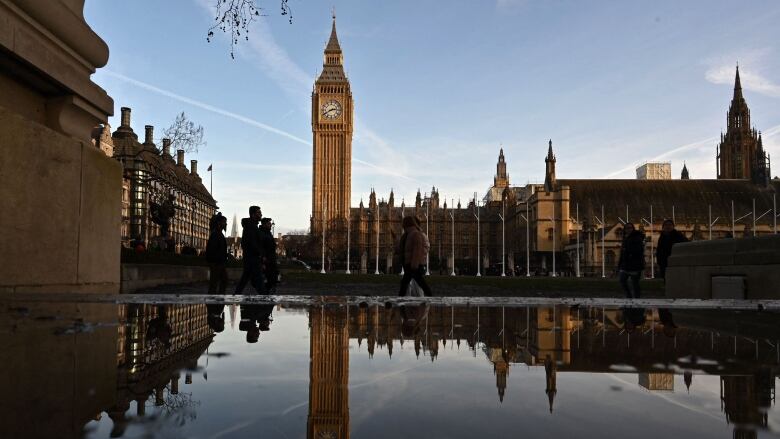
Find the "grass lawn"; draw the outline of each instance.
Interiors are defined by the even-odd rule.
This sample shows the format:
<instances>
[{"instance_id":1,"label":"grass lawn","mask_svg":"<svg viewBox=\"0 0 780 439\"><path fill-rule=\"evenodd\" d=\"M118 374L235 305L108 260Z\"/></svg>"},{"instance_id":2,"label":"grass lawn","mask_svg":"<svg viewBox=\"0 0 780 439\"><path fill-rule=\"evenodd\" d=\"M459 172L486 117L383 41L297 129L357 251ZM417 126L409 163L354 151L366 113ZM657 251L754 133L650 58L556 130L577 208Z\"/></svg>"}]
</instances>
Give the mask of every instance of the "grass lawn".
<instances>
[{"instance_id":1,"label":"grass lawn","mask_svg":"<svg viewBox=\"0 0 780 439\"><path fill-rule=\"evenodd\" d=\"M426 278L437 296L466 296L470 295L487 296L542 296L546 295L565 296L577 296L582 295L623 297L617 278L530 277L462 276L451 276L431 275ZM334 273L322 274L318 272L294 271L283 271L284 286L280 288L280 294L285 288L298 289L323 289L350 294L361 291L373 295L395 294L400 281L400 275L387 275ZM642 292L651 297L663 296L663 281L659 279L646 279L641 282Z\"/></svg>"}]
</instances>

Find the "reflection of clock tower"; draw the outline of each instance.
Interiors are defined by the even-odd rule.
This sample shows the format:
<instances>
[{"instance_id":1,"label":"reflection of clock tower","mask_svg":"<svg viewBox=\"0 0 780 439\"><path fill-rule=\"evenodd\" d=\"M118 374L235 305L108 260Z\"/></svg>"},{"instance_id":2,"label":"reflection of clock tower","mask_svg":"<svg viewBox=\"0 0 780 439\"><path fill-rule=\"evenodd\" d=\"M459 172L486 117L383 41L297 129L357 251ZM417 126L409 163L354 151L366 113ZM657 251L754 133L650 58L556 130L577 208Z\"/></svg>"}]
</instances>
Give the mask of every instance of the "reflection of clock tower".
<instances>
[{"instance_id":1,"label":"reflection of clock tower","mask_svg":"<svg viewBox=\"0 0 780 439\"><path fill-rule=\"evenodd\" d=\"M348 218L351 194L351 155L353 124L353 103L350 85L343 68L343 56L337 37L334 15L330 38L325 49L323 69L315 83L312 95L313 165L312 192L312 233L317 235L321 231L323 220L328 221L335 218Z\"/></svg>"},{"instance_id":2,"label":"reflection of clock tower","mask_svg":"<svg viewBox=\"0 0 780 439\"><path fill-rule=\"evenodd\" d=\"M307 439L348 439L350 435L349 408L349 352L348 313L346 307L333 308L329 307L316 308L312 307L309 312L310 344L310 365L309 410L307 424Z\"/></svg>"}]
</instances>

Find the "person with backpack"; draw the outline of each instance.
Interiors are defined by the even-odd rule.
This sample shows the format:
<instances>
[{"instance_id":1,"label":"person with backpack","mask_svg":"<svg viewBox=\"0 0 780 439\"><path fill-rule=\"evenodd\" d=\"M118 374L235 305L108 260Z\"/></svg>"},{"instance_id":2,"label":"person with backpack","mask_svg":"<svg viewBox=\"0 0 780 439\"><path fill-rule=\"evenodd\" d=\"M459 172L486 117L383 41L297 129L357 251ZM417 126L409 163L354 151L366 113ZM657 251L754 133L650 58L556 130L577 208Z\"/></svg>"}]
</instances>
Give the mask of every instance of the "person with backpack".
<instances>
[{"instance_id":1,"label":"person with backpack","mask_svg":"<svg viewBox=\"0 0 780 439\"><path fill-rule=\"evenodd\" d=\"M400 239L398 251L404 272L401 282L399 292L399 296L405 296L412 280L423 290L425 296L432 296L433 294L424 277L427 269L427 258L430 247L430 243L426 234L422 232L419 224L419 220L412 216L408 216L403 219L402 224L404 231Z\"/></svg>"},{"instance_id":2,"label":"person with backpack","mask_svg":"<svg viewBox=\"0 0 780 439\"><path fill-rule=\"evenodd\" d=\"M262 212L259 206L251 206L249 209L249 217L240 220L243 228L241 240L241 245L243 253L243 270L242 275L236 287L235 294L241 294L247 283L251 282L252 286L258 294L264 294L265 290L262 269L262 261L263 251L258 226L259 223L262 218Z\"/></svg>"},{"instance_id":3,"label":"person with backpack","mask_svg":"<svg viewBox=\"0 0 780 439\"><path fill-rule=\"evenodd\" d=\"M622 243L620 256L618 264L619 280L621 286L627 298L640 298L640 287L639 283L645 264L644 252L645 246L645 235L637 230L631 222L624 225L624 238Z\"/></svg>"},{"instance_id":4,"label":"person with backpack","mask_svg":"<svg viewBox=\"0 0 780 439\"><path fill-rule=\"evenodd\" d=\"M227 225L227 218L220 213L216 213L212 218L210 222L210 234L206 248L206 258L209 265L210 274L209 277L209 288L208 293L213 294L217 293L224 294L226 290L228 280L226 268L227 256L227 245L225 237L223 233L226 229Z\"/></svg>"},{"instance_id":5,"label":"person with backpack","mask_svg":"<svg viewBox=\"0 0 780 439\"><path fill-rule=\"evenodd\" d=\"M688 240L683 233L676 230L674 222L670 219L666 219L662 225L662 230L658 240L656 255L659 268L659 273L661 278L665 279L665 272L668 265L668 259L672 252L672 248L675 244L688 242Z\"/></svg>"}]
</instances>

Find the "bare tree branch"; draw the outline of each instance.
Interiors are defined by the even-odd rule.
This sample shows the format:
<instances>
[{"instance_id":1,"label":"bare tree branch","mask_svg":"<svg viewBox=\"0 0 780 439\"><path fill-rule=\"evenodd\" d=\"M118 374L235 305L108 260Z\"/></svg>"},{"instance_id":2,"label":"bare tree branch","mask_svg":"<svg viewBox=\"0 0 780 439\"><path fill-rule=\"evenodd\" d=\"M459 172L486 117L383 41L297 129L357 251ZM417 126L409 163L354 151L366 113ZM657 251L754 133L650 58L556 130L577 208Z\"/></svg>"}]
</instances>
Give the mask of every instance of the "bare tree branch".
<instances>
[{"instance_id":1,"label":"bare tree branch","mask_svg":"<svg viewBox=\"0 0 780 439\"><path fill-rule=\"evenodd\" d=\"M188 153L197 153L199 148L207 144L203 139L204 131L201 125L195 125L195 123L188 119L183 111L175 119L171 126L164 130L164 137L171 140L171 149L176 150L181 149Z\"/></svg>"},{"instance_id":2,"label":"bare tree branch","mask_svg":"<svg viewBox=\"0 0 780 439\"><path fill-rule=\"evenodd\" d=\"M229 33L231 46L230 52L231 58L235 58L234 54L236 46L242 36L245 40L249 41L250 24L260 16L263 9L256 4L256 0L216 0L216 9L215 24L210 27L207 34L207 42L211 42L215 30L219 30L226 34ZM280 0L281 11L281 15L288 16L289 23L292 23L292 17L291 10L288 4L288 0Z\"/></svg>"}]
</instances>

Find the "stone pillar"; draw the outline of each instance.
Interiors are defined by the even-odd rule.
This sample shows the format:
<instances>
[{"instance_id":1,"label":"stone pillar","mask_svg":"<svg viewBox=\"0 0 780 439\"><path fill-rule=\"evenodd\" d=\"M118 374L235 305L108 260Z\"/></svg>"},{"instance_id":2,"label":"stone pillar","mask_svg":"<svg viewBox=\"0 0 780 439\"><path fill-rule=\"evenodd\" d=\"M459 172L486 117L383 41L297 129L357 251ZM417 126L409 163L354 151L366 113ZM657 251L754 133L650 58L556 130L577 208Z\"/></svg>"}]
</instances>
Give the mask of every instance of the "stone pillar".
<instances>
[{"instance_id":1,"label":"stone pillar","mask_svg":"<svg viewBox=\"0 0 780 439\"><path fill-rule=\"evenodd\" d=\"M4 212L0 233L3 250L0 263L0 292L119 292L119 272L122 170L120 163L104 154L93 142L92 135L94 127L107 123L108 116L113 114L113 102L106 92L91 81L90 76L108 61L108 47L89 27L83 17L83 0L55 0L41 1L3 0L0 4L0 105L0 211Z\"/></svg>"}]
</instances>

